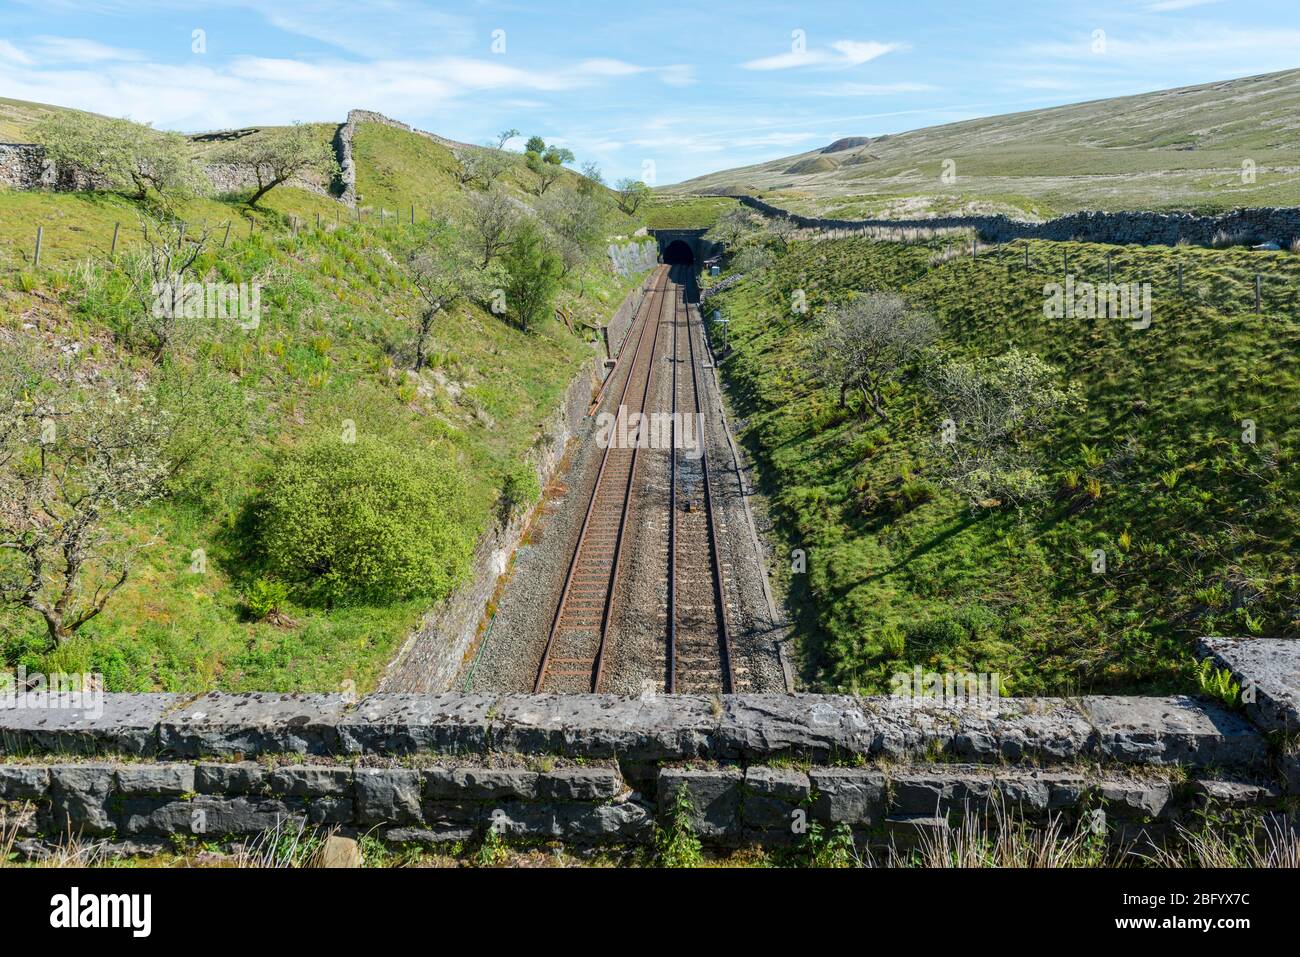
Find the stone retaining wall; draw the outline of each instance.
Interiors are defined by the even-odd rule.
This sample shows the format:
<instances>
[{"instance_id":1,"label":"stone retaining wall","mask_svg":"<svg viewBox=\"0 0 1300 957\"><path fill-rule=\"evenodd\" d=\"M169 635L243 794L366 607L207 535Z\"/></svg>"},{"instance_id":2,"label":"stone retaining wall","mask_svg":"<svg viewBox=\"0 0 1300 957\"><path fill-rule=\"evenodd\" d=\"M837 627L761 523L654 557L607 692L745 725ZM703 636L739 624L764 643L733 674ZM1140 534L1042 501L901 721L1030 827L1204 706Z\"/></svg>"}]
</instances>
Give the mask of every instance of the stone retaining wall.
<instances>
[{"instance_id":1,"label":"stone retaining wall","mask_svg":"<svg viewBox=\"0 0 1300 957\"><path fill-rule=\"evenodd\" d=\"M1158 834L1210 805L1294 814L1300 781L1285 771L1288 743L1237 713L1200 699L1096 696L1073 699L1014 699L950 707L898 698L802 695L687 696L376 694L357 702L343 695L213 694L196 697L163 694L103 696L102 710L31 706L0 710L0 826L17 827L29 854L62 835L78 832L117 843L123 851L148 850L178 835L225 841L286 822L331 825L398 843L474 839L492 828L510 838L584 843L649 841L658 816L683 792L690 799L697 832L708 844L785 843L798 840L807 824L846 825L865 843L905 839L1003 806L1030 820L1082 816L1123 841ZM1211 653L1237 658L1266 651L1295 663L1294 642L1218 645ZM1289 732L1297 727L1296 714L1273 692L1274 713Z\"/></svg>"},{"instance_id":2,"label":"stone retaining wall","mask_svg":"<svg viewBox=\"0 0 1300 957\"><path fill-rule=\"evenodd\" d=\"M378 687L382 692L431 693L447 691L476 644L486 611L534 515L528 512L514 516L505 526L498 523L484 533L476 544L469 580L454 591L447 601L429 614L394 657ZM601 356L594 356L584 364L567 389L563 401L544 425L530 457L540 484L543 488L552 480L561 463L570 440L582 432L595 393L610 371ZM626 296L609 322L610 343L615 355L652 280L653 274Z\"/></svg>"},{"instance_id":3,"label":"stone retaining wall","mask_svg":"<svg viewBox=\"0 0 1300 957\"><path fill-rule=\"evenodd\" d=\"M653 287L654 270L651 271L639 286L622 302L612 318L607 323L607 338L610 355L614 357L618 356L634 319L645 297Z\"/></svg>"},{"instance_id":4,"label":"stone retaining wall","mask_svg":"<svg viewBox=\"0 0 1300 957\"><path fill-rule=\"evenodd\" d=\"M1037 224L1014 220L1004 215L913 219L885 219L845 220L810 217L786 211L750 196L738 196L738 201L766 215L787 217L803 228L828 229L975 229L984 241L1004 242L1016 239L1071 240L1116 244L1173 245L1180 241L1209 246L1220 233L1244 237L1255 244L1273 240L1287 248L1300 237L1300 208L1242 208L1217 216L1203 216L1190 213L1178 213L1081 211Z\"/></svg>"},{"instance_id":5,"label":"stone retaining wall","mask_svg":"<svg viewBox=\"0 0 1300 957\"><path fill-rule=\"evenodd\" d=\"M379 685L382 691L417 693L441 692L449 689L474 644L488 606L533 516L530 510L513 516L507 524L496 523L479 538L472 560L470 578L424 620L393 659ZM606 373L603 360L594 356L585 363L566 391L562 405L544 426L529 458L543 488L557 471L570 439L581 431L594 392Z\"/></svg>"}]
</instances>

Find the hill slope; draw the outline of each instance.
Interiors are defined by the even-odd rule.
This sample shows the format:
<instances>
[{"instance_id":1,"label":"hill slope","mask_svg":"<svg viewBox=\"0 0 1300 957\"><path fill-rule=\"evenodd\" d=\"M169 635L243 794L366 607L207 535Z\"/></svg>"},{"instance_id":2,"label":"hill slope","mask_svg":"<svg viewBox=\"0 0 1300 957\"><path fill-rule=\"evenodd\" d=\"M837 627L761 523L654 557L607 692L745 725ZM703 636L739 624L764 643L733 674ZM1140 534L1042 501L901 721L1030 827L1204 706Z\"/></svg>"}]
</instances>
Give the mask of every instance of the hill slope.
<instances>
[{"instance_id":1,"label":"hill slope","mask_svg":"<svg viewBox=\"0 0 1300 957\"><path fill-rule=\"evenodd\" d=\"M942 242L904 246L851 239L793 245L773 266L708 300L728 318L732 353L721 366L776 523L776 555L807 554L806 574L783 573L798 631L805 678L812 687L888 691L891 676L917 666L938 672L1000 673L1016 695L1188 691L1195 637L1220 633L1293 637L1300 620L1296 531L1300 523L1300 481L1294 463L1300 440L1299 295L1300 257L1286 253L1104 246L1036 241L979 260L946 258ZM939 430L947 412L926 386L943 360L1004 355L1011 347L1041 357L1081 390L1082 407L1063 414L1026 446L1042 467L1047 494L1021 508L972 508L951 486ZM886 419L839 406L836 388L819 369L817 334L829 306L866 290L893 290L937 320L938 348L885 394ZM1153 325L1140 331L1123 319L1044 318L1044 283L1058 280L1063 252L1079 281L1144 279L1154 285ZM1254 314L1251 279L1261 268L1269 274L1265 311ZM797 290L810 310L804 315L789 308Z\"/></svg>"},{"instance_id":2,"label":"hill slope","mask_svg":"<svg viewBox=\"0 0 1300 957\"><path fill-rule=\"evenodd\" d=\"M794 211L844 217L944 213L963 209L1001 211L1041 218L1081 209L1191 208L1223 209L1241 206L1300 205L1300 69L1280 73L968 121L875 138L848 138L817 150L696 178L661 190L668 194L751 193ZM947 185L941 180L945 159L955 163L956 181ZM1255 163L1255 182L1243 182L1243 161Z\"/></svg>"},{"instance_id":3,"label":"hill slope","mask_svg":"<svg viewBox=\"0 0 1300 957\"><path fill-rule=\"evenodd\" d=\"M107 255L119 223L118 261L139 248L141 204L114 193L0 192L0 351L37 342L66 356L89 379L101 371L126 371L151 384L174 373L204 404L196 420L203 450L158 502L126 514L112 531L117 542L153 542L103 613L59 649L48 652L40 617L23 609L0 607L0 667L104 674L110 691L336 690L345 680L367 690L429 604L427 600L326 605L292 596L273 621L249 615L247 598L263 573L245 537L249 511L285 456L314 443L335 440L351 422L360 442L377 442L427 458L429 470L453 470L461 480L457 522L471 536L498 520L502 501L579 366L599 348L590 325L605 320L640 276L615 276L600 249L564 278L556 302L571 315L575 330L550 319L527 331L469 298L442 312L430 336L428 368L411 372L412 327L422 305L404 263L415 248L447 240L460 227L429 222L429 208L453 215L467 205L456 159L445 146L412 133L364 122L355 142L358 181L370 206L417 211L417 222L369 216L360 224L332 197L287 186L274 189L254 211L232 197L194 198L171 207L193 237L211 231L197 274L208 281L259 284L263 318L251 331L229 321L204 321L165 369L133 344L138 308ZM14 124L6 138L19 139L43 106L6 101L0 114ZM618 212L608 197L603 227L608 239L632 232L639 224ZM503 179L520 208L535 204L517 168ZM45 238L39 269L32 266L33 237L39 225ZM576 174L567 173L551 192L572 187Z\"/></svg>"}]
</instances>

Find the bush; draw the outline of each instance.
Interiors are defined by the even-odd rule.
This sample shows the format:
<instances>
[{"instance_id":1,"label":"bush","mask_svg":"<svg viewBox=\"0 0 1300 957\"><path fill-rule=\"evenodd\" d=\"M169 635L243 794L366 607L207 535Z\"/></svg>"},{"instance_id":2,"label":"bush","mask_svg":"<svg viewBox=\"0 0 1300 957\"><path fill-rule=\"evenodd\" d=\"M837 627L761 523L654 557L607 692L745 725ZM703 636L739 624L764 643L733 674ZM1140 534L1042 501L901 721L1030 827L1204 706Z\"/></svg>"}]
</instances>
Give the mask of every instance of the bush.
<instances>
[{"instance_id":1,"label":"bush","mask_svg":"<svg viewBox=\"0 0 1300 957\"><path fill-rule=\"evenodd\" d=\"M256 535L267 571L293 585L305 600L336 604L383 604L407 599L440 600L463 577L473 550L474 534L467 518L464 489L453 465L426 451L405 450L376 439L362 439L350 446L334 439L286 454L273 472L256 508Z\"/></svg>"},{"instance_id":2,"label":"bush","mask_svg":"<svg viewBox=\"0 0 1300 957\"><path fill-rule=\"evenodd\" d=\"M244 596L245 607L250 618L256 621L263 621L272 614L281 610L281 606L289 599L289 587L283 582L271 579L257 578L249 587Z\"/></svg>"},{"instance_id":3,"label":"bush","mask_svg":"<svg viewBox=\"0 0 1300 957\"><path fill-rule=\"evenodd\" d=\"M564 267L561 257L550 248L541 230L530 220L524 219L516 229L515 234L503 257L503 264L509 277L505 289L508 306L514 313L520 328L527 331L550 315Z\"/></svg>"},{"instance_id":4,"label":"bush","mask_svg":"<svg viewBox=\"0 0 1300 957\"><path fill-rule=\"evenodd\" d=\"M503 526L509 523L519 512L532 506L541 496L541 487L535 469L525 460L507 471L502 480L500 495L498 501L498 517Z\"/></svg>"},{"instance_id":5,"label":"bush","mask_svg":"<svg viewBox=\"0 0 1300 957\"><path fill-rule=\"evenodd\" d=\"M145 125L78 112L51 114L38 122L33 130L34 139L45 147L46 155L61 172L73 172L89 179L94 186L129 192L142 200L150 189L186 194L203 192L207 186L206 179L189 155L189 144L185 137L177 133L156 131Z\"/></svg>"}]
</instances>

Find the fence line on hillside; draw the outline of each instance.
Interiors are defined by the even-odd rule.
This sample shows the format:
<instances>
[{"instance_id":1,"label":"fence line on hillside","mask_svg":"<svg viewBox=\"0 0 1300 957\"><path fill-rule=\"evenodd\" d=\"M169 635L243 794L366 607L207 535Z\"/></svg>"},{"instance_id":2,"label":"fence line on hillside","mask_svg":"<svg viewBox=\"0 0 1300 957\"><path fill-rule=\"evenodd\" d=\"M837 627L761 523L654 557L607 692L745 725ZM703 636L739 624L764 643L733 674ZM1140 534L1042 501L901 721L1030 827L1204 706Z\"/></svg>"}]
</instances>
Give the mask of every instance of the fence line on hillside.
<instances>
[{"instance_id":1,"label":"fence line on hillside","mask_svg":"<svg viewBox=\"0 0 1300 957\"><path fill-rule=\"evenodd\" d=\"M1170 284L1170 288L1159 287L1160 294L1185 298L1195 288L1190 286L1183 261L1178 260L1163 266L1168 275L1160 277L1158 268L1142 271L1137 279L1117 273L1113 251L1106 252L1105 277L1084 274L1070 268L1079 261L1071 261L1069 250L1062 249L1060 264L1043 265L1042 257L1032 255L1032 243L1061 244L1056 240L1020 239L994 243L980 241L974 228L969 226L934 227L894 226L871 225L852 228L807 227L796 232L795 238L813 243L819 243L857 238L904 244L923 243L937 238L961 236L963 242L951 242L930 259L932 266L956 260L969 260L981 265L992 264L1007 270L1007 278L1012 279L1017 268L1026 273L1079 282L1127 284L1150 283L1155 294L1162 279ZM1290 304L1293 312L1300 311L1300 271L1292 273L1250 269L1243 280L1255 314L1283 311ZM1268 295L1282 283L1289 288L1290 295ZM1240 281L1222 275L1215 278L1219 283ZM1143 250L1157 248L1172 250L1179 248L1142 246ZM1200 299L1210 305L1215 305L1214 299ZM1114 244L1090 243L1099 247ZM1277 308L1268 308L1271 301Z\"/></svg>"},{"instance_id":2,"label":"fence line on hillside","mask_svg":"<svg viewBox=\"0 0 1300 957\"><path fill-rule=\"evenodd\" d=\"M385 207L373 208L337 209L332 219L317 210L314 229L328 231L348 226L378 225L382 228L392 225L416 225L422 222L433 222L439 219L436 209L428 209L428 218L423 218L414 204L402 210L390 210ZM18 259L33 269L39 269L43 260L59 249L58 237L60 228L83 236L87 230L74 223L62 228L36 221L31 239L11 244L18 252ZM220 248L226 248L234 235L235 217L222 222L194 224L184 220L172 219L182 225L191 242L198 242L196 235L211 239L215 233L220 235ZM103 245L110 261L114 259L128 221L114 221L111 231L105 229ZM291 214L285 215L280 229L272 228L269 232L297 236L309 221ZM251 237L260 228L256 219L246 218L247 236ZM198 233L191 231L197 225Z\"/></svg>"}]
</instances>

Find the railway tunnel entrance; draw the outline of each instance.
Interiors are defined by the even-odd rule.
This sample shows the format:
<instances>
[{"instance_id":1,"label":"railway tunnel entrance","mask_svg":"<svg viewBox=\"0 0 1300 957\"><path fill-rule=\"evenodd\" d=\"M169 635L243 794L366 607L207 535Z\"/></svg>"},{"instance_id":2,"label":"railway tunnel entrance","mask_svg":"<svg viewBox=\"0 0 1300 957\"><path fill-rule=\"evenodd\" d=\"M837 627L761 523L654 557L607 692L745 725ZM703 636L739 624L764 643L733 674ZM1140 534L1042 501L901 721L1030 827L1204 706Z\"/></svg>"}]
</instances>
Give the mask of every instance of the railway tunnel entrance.
<instances>
[{"instance_id":1,"label":"railway tunnel entrance","mask_svg":"<svg viewBox=\"0 0 1300 957\"><path fill-rule=\"evenodd\" d=\"M721 250L720 244L705 239L704 234L708 231L702 227L693 229L655 229L650 231L657 241L662 263L674 265L687 265L693 270L700 270L707 258Z\"/></svg>"},{"instance_id":2,"label":"railway tunnel entrance","mask_svg":"<svg viewBox=\"0 0 1300 957\"><path fill-rule=\"evenodd\" d=\"M694 266L695 262L694 252L689 244L680 239L675 239L669 243L663 253L663 263L673 265L685 265Z\"/></svg>"}]
</instances>

